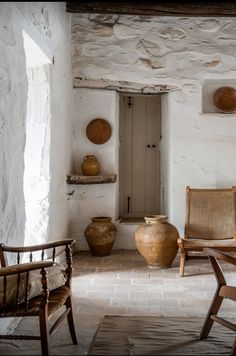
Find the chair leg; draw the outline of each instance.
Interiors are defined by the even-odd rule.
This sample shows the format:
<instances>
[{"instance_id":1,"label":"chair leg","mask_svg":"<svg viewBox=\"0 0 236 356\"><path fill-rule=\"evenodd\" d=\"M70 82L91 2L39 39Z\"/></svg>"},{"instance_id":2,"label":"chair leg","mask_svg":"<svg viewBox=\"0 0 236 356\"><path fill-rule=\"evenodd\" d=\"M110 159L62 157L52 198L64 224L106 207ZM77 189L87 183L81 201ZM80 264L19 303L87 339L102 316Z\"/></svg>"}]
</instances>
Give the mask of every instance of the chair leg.
<instances>
[{"instance_id":1,"label":"chair leg","mask_svg":"<svg viewBox=\"0 0 236 356\"><path fill-rule=\"evenodd\" d=\"M42 355L44 356L48 356L49 354L49 340L48 321L48 317L46 311L42 310L40 312L39 319L40 329L41 343Z\"/></svg>"},{"instance_id":2,"label":"chair leg","mask_svg":"<svg viewBox=\"0 0 236 356\"><path fill-rule=\"evenodd\" d=\"M223 297L222 297L218 295L219 291L220 288L217 288L215 295L213 298L211 305L208 311L208 313L203 325L202 329L200 333L199 339L201 340L207 338L211 330L212 326L214 322L210 317L212 316L210 315L217 315L218 312L221 305L223 301ZM236 345L235 346L236 348Z\"/></svg>"},{"instance_id":3,"label":"chair leg","mask_svg":"<svg viewBox=\"0 0 236 356\"><path fill-rule=\"evenodd\" d=\"M185 265L186 253L185 251L181 251L180 266L179 276L182 277L184 276L184 269Z\"/></svg>"},{"instance_id":4,"label":"chair leg","mask_svg":"<svg viewBox=\"0 0 236 356\"><path fill-rule=\"evenodd\" d=\"M67 316L68 323L71 336L73 343L73 344L77 345L78 344L78 340L77 333L75 327L74 319L73 314L73 308L71 298L71 296L70 295L67 299L66 303L66 307L71 309Z\"/></svg>"}]
</instances>

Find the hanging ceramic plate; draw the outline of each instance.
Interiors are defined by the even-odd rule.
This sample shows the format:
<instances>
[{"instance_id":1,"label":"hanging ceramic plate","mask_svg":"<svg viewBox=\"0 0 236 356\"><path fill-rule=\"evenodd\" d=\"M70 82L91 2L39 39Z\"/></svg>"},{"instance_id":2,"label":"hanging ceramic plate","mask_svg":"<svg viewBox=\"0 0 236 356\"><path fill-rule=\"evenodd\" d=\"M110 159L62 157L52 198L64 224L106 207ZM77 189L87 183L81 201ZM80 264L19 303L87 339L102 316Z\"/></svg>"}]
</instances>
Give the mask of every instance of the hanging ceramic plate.
<instances>
[{"instance_id":1,"label":"hanging ceramic plate","mask_svg":"<svg viewBox=\"0 0 236 356\"><path fill-rule=\"evenodd\" d=\"M107 142L110 139L112 131L111 128L110 124L105 120L100 118L96 118L89 123L86 129L86 134L88 138L92 143L99 144L103 144Z\"/></svg>"},{"instance_id":2,"label":"hanging ceramic plate","mask_svg":"<svg viewBox=\"0 0 236 356\"><path fill-rule=\"evenodd\" d=\"M231 113L236 111L236 91L234 88L230 87L221 87L215 92L213 100L216 107L219 111L226 113Z\"/></svg>"}]
</instances>

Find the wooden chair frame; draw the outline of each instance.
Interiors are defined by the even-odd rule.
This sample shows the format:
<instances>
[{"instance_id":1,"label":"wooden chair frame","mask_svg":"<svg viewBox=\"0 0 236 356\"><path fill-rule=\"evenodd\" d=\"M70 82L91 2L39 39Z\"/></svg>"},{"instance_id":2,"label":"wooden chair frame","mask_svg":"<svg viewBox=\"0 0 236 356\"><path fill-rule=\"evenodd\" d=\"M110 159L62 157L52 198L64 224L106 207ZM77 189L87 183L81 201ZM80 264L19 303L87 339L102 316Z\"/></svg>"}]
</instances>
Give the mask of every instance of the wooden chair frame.
<instances>
[{"instance_id":1,"label":"wooden chair frame","mask_svg":"<svg viewBox=\"0 0 236 356\"><path fill-rule=\"evenodd\" d=\"M224 251L236 251L236 187L234 186L230 188L220 189L194 189L187 186L186 189L186 213L184 237L178 239L178 243L180 250L181 254L180 261L180 269L179 274L182 278L184 275L185 261L190 258L204 258L204 255L198 255L192 256L188 253L192 251L199 252L203 252L204 248L215 248ZM219 238L209 237L209 241L207 238L200 239L199 235L195 241L198 240L197 244L191 244L194 238L189 231L191 212L190 205L191 207L191 194L196 192L205 193L232 193L233 197L234 206L233 210L234 218L232 222L232 234L231 238L226 237L222 237L221 241ZM225 217L222 213L222 224L224 224ZM220 243L223 239L227 243ZM212 230L214 230L214 226L212 226ZM189 241L191 243L186 243Z\"/></svg>"},{"instance_id":2,"label":"wooden chair frame","mask_svg":"<svg viewBox=\"0 0 236 356\"><path fill-rule=\"evenodd\" d=\"M0 273L0 279L3 279L4 288L3 301L0 307L0 318L32 316L39 318L40 336L22 335L0 335L0 339L41 340L42 355L50 355L49 342L49 337L55 333L62 322L67 318L71 337L74 344L78 344L78 340L74 322L71 294L71 280L73 268L72 263L72 253L71 249L76 240L71 239L52 242L45 244L23 247L13 247L0 245L0 260L1 264ZM65 272L66 274L66 280L65 285L49 292L47 276L47 268L54 266L58 251L62 252L64 248L67 267ZM42 295L29 300L28 293L28 287L29 273L34 270L41 270ZM17 274L17 291L14 305L9 307L6 302L7 297L6 293L7 281L7 276ZM26 283L23 302L19 302L19 285L22 273L26 273ZM66 309L56 320L49 331L48 321L54 313L64 305ZM16 254L17 265L8 266L7 253ZM40 252L41 261L33 262L34 252ZM21 263L23 254L29 253L29 263Z\"/></svg>"},{"instance_id":3,"label":"wooden chair frame","mask_svg":"<svg viewBox=\"0 0 236 356\"><path fill-rule=\"evenodd\" d=\"M222 269L218 261L219 260L232 264L236 266L236 258L233 257L225 253L212 249L205 248L204 251L207 254L213 268L217 282L217 287L211 304L207 314L206 318L199 336L200 340L207 338L215 321L226 327L236 332L236 324L232 323L225 319L221 317L217 316L219 310L224 298L228 298L236 302L236 287L232 287L227 285ZM231 351L231 356L236 356L236 338Z\"/></svg>"}]
</instances>

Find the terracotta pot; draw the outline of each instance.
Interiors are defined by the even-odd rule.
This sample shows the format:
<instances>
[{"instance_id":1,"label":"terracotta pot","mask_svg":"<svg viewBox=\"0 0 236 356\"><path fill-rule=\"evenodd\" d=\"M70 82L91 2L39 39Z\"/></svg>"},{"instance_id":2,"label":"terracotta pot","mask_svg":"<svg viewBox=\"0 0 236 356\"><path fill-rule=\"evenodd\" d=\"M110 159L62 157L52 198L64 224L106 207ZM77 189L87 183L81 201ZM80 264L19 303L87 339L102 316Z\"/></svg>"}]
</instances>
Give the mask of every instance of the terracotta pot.
<instances>
[{"instance_id":1,"label":"terracotta pot","mask_svg":"<svg viewBox=\"0 0 236 356\"><path fill-rule=\"evenodd\" d=\"M100 165L97 159L94 155L86 155L82 164L81 163L81 168L84 175L89 176L95 176L99 174L100 169Z\"/></svg>"},{"instance_id":2,"label":"terracotta pot","mask_svg":"<svg viewBox=\"0 0 236 356\"><path fill-rule=\"evenodd\" d=\"M93 221L87 227L84 233L90 249L93 255L101 256L105 256L110 255L113 246L116 239L117 234L117 230L115 225L111 222L112 218L108 217L94 217L90 219Z\"/></svg>"},{"instance_id":3,"label":"terracotta pot","mask_svg":"<svg viewBox=\"0 0 236 356\"><path fill-rule=\"evenodd\" d=\"M149 267L154 267L169 268L174 260L177 254L178 250L177 240L179 236L177 229L172 225L167 222L167 216L161 215L153 215L145 218L146 223L139 226L135 233L135 239L136 245L138 250L145 260Z\"/></svg>"},{"instance_id":4,"label":"terracotta pot","mask_svg":"<svg viewBox=\"0 0 236 356\"><path fill-rule=\"evenodd\" d=\"M236 111L236 91L234 88L230 87L222 87L215 91L213 100L216 107L219 111L226 113L232 113Z\"/></svg>"}]
</instances>

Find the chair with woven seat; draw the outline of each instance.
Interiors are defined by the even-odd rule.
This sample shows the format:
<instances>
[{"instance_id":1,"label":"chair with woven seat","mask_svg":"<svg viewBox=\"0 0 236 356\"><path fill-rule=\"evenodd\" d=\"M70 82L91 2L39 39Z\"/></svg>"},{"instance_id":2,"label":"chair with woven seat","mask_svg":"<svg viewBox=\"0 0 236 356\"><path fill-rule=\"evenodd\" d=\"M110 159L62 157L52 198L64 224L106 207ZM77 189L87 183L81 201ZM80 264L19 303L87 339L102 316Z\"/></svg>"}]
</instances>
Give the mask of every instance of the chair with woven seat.
<instances>
[{"instance_id":1,"label":"chair with woven seat","mask_svg":"<svg viewBox=\"0 0 236 356\"><path fill-rule=\"evenodd\" d=\"M0 339L41 340L42 355L50 355L49 342L49 336L53 335L57 330L62 321L67 317L70 332L73 344L78 344L73 315L71 295L72 259L71 249L75 241L71 239L52 242L46 244L24 247L13 247L0 245L0 260L1 264L0 273L0 318L31 316L30 317L39 317L40 336L30 335L0 335ZM64 305L65 309L54 323L49 331L48 321L56 311L63 307ZM10 253L11 259L15 256L16 264L8 266L8 256ZM60 257L63 257L66 267L56 262ZM24 261L28 258L29 262Z\"/></svg>"},{"instance_id":2,"label":"chair with woven seat","mask_svg":"<svg viewBox=\"0 0 236 356\"><path fill-rule=\"evenodd\" d=\"M214 322L217 322L231 330L236 331L236 324L217 315L224 299L229 299L236 302L236 286L231 286L227 285L221 266L219 260L232 264L236 266L236 258L225 253L212 249L207 249L207 248L203 250L207 254L213 268L217 282L217 287L211 304L209 309L201 331L199 336L200 340L207 338L210 332ZM236 338L231 351L231 355L236 356Z\"/></svg>"},{"instance_id":3,"label":"chair with woven seat","mask_svg":"<svg viewBox=\"0 0 236 356\"><path fill-rule=\"evenodd\" d=\"M181 252L180 265L180 276L184 276L185 259L193 257L197 259L196 252L202 252L204 248L212 248L224 251L236 251L236 189L235 187L223 189L195 189L188 187L186 189L186 214L184 238L178 238L178 244ZM195 252L195 256L190 255L191 252Z\"/></svg>"}]
</instances>

